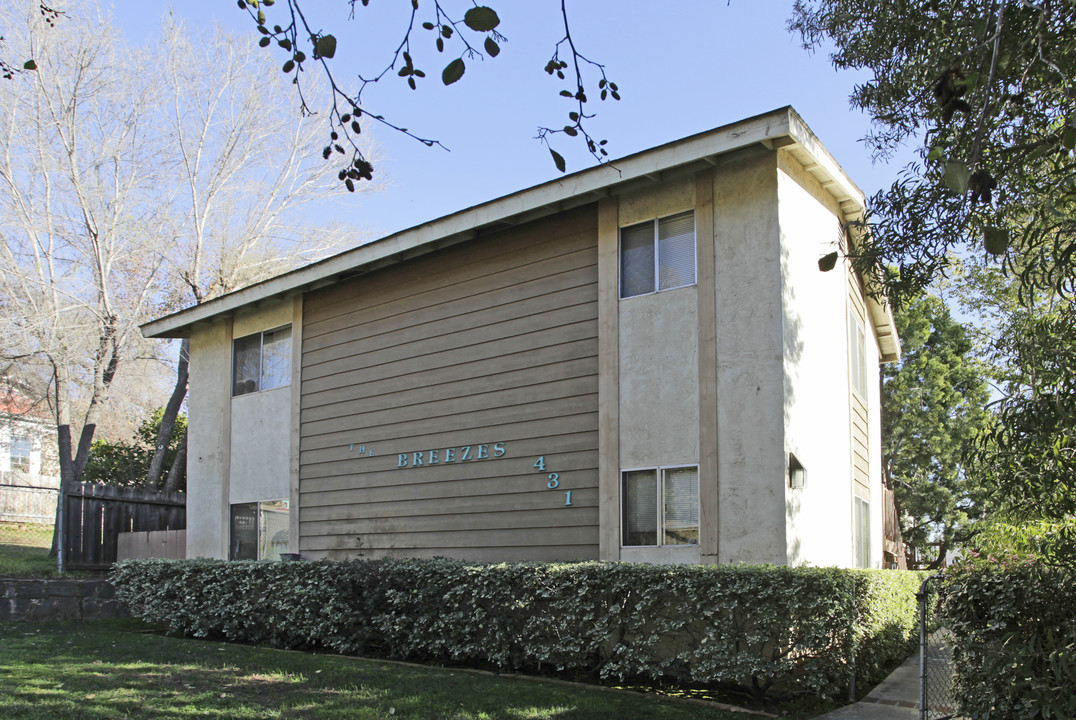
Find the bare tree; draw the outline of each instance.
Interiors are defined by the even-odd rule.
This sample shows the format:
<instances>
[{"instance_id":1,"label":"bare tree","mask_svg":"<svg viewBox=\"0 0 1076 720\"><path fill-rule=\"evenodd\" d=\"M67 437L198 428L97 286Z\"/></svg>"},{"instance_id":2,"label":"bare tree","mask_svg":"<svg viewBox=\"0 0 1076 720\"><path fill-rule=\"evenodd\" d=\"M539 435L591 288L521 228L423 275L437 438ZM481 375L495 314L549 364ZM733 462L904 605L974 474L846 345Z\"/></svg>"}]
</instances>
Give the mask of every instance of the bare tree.
<instances>
[{"instance_id":1,"label":"bare tree","mask_svg":"<svg viewBox=\"0 0 1076 720\"><path fill-rule=\"evenodd\" d=\"M167 268L180 305L197 304L287 269L319 258L358 241L357 233L346 228L314 227L302 222L301 210L339 190L334 169L320 160L319 128L313 118L301 112L300 100L274 69L272 60L245 38L237 38L220 31L195 34L173 22L163 29L162 91L168 96L167 120L169 164L175 164L176 190L170 209L170 233L174 238ZM184 339L179 355L175 385L164 414L146 482L161 485L176 418L186 393L189 345ZM164 489L174 490L183 476L173 471Z\"/></svg>"},{"instance_id":2,"label":"bare tree","mask_svg":"<svg viewBox=\"0 0 1076 720\"><path fill-rule=\"evenodd\" d=\"M130 52L118 53L115 34L107 24L73 23L61 34L50 28L35 4L15 3L5 9L20 48L32 49L37 69L6 85L0 99L0 331L4 356L19 361L21 379L47 397L57 425L61 479L65 486L78 481L85 466L96 427L120 367L126 360L143 354L137 326L156 295L164 259L156 232L163 206L154 202L156 173L162 166L151 115L144 110L158 105L152 77L122 70L121 64L142 60Z\"/></svg>"},{"instance_id":3,"label":"bare tree","mask_svg":"<svg viewBox=\"0 0 1076 720\"><path fill-rule=\"evenodd\" d=\"M56 421L62 482L65 487L81 480L95 433L124 374L138 378L146 369L161 368L160 345L142 340L137 326L145 320L207 299L359 241L357 234L341 228L307 227L301 211L336 188L332 170L321 161L313 129L280 74L270 72L270 59L221 32L200 33L197 45L178 26L165 27L162 40L146 50L123 46L107 18L71 17L53 27L30 0L0 1L9 48L35 58L36 67L0 87L0 360L17 371L20 387L31 387L48 402ZM186 391L186 349L181 353L166 431L157 442L166 448ZM161 482L164 457L155 459L151 483ZM182 481L182 468L173 469L168 485Z\"/></svg>"}]
</instances>

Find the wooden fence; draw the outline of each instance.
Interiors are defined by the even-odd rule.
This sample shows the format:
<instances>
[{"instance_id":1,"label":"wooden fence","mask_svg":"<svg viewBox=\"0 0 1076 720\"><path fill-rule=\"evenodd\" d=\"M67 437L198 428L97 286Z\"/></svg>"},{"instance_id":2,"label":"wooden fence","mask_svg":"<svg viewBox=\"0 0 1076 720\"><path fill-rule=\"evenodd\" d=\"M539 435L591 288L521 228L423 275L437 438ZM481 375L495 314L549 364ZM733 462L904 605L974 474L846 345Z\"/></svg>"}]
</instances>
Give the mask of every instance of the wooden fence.
<instances>
[{"instance_id":1,"label":"wooden fence","mask_svg":"<svg viewBox=\"0 0 1076 720\"><path fill-rule=\"evenodd\" d=\"M46 487L19 485L0 483L0 522L52 525L55 521L58 492L57 487Z\"/></svg>"},{"instance_id":2,"label":"wooden fence","mask_svg":"<svg viewBox=\"0 0 1076 720\"><path fill-rule=\"evenodd\" d=\"M185 530L161 530L157 531L133 532L121 532L118 537L118 543L117 560L158 558L179 560L185 558Z\"/></svg>"},{"instance_id":3,"label":"wooden fence","mask_svg":"<svg viewBox=\"0 0 1076 720\"><path fill-rule=\"evenodd\" d=\"M904 570L908 569L907 554L907 547L903 539L900 527L898 511L893 490L883 487L883 567Z\"/></svg>"},{"instance_id":4,"label":"wooden fence","mask_svg":"<svg viewBox=\"0 0 1076 720\"><path fill-rule=\"evenodd\" d=\"M81 484L63 492L63 507L64 568L71 570L107 570L118 558L118 537L120 533L166 530L185 530L186 522L185 493L162 493L144 489L103 485Z\"/></svg>"}]
</instances>

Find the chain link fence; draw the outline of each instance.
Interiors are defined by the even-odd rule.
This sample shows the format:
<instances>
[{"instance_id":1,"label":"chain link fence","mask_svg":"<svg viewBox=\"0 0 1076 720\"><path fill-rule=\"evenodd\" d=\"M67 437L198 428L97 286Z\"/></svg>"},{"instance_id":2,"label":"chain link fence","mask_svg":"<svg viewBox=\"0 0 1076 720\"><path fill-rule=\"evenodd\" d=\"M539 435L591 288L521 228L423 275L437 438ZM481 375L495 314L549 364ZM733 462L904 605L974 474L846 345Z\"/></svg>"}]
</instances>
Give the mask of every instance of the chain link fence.
<instances>
[{"instance_id":1,"label":"chain link fence","mask_svg":"<svg viewBox=\"0 0 1076 720\"><path fill-rule=\"evenodd\" d=\"M955 703L953 698L951 665L952 655L951 633L940 624L940 586L944 576L939 574L927 578L922 584L918 595L920 614L920 720L949 720L956 717Z\"/></svg>"},{"instance_id":2,"label":"chain link fence","mask_svg":"<svg viewBox=\"0 0 1076 720\"><path fill-rule=\"evenodd\" d=\"M0 574L18 575L46 573L54 570L56 566L55 560L48 557L53 537L59 492L59 478L0 470Z\"/></svg>"}]
</instances>

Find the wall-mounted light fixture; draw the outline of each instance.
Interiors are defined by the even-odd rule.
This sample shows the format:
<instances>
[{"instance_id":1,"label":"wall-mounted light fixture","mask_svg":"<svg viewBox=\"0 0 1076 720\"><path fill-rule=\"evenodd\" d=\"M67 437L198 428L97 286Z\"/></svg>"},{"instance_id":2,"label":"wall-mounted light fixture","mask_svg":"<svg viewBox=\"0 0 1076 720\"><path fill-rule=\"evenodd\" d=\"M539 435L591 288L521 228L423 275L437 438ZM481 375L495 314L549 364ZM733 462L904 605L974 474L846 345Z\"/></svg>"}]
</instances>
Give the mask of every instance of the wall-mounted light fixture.
<instances>
[{"instance_id":1,"label":"wall-mounted light fixture","mask_svg":"<svg viewBox=\"0 0 1076 720\"><path fill-rule=\"evenodd\" d=\"M807 472L804 466L798 460L795 455L790 453L788 466L789 478L789 484L792 489L801 489L806 486L807 478Z\"/></svg>"}]
</instances>

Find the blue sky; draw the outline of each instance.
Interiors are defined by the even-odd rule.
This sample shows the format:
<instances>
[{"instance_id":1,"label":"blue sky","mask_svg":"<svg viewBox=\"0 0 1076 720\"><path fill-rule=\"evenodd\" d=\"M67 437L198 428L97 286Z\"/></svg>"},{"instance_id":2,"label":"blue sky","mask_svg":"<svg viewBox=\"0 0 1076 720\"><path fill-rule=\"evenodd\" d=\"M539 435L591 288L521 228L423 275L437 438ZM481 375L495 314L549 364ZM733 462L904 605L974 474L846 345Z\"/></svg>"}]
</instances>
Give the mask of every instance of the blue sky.
<instances>
[{"instance_id":1,"label":"blue sky","mask_svg":"<svg viewBox=\"0 0 1076 720\"><path fill-rule=\"evenodd\" d=\"M591 121L591 131L609 141L610 156L619 157L786 105L793 106L867 195L889 185L910 153L889 165L875 165L860 140L870 128L866 117L848 106L848 93L867 76L834 71L825 53L808 53L785 27L793 3L779 0L568 0L573 37L581 52L604 65L624 98L619 102L596 103L599 117ZM508 38L497 58L469 63L463 79L447 89L440 84L440 70L452 56L436 55L430 34L418 30L412 53L429 78L415 93L393 75L364 96L371 106L419 134L441 140L452 152L428 147L386 130L375 131L382 157L376 172L391 184L381 193L342 197L340 202L318 210L319 219L347 221L378 237L558 177L547 150L533 138L539 125L562 126L572 103L557 95L562 86L542 70L563 30L557 0L487 0L501 14L500 32ZM303 7L313 26L335 34L340 41L334 70L344 82L358 72L375 74L394 48L407 22L409 4L401 0L371 0L369 8L355 2L355 19L348 21L348 0L305 0ZM132 42L152 42L162 15L170 10L195 32L217 22L255 44L258 38L248 17L230 0L185 0L173 4L124 1L115 6L115 21ZM566 157L569 171L584 169L593 163L582 144L558 140L557 149ZM446 5L465 9L470 3L447 0ZM280 1L270 12L283 12Z\"/></svg>"}]
</instances>

